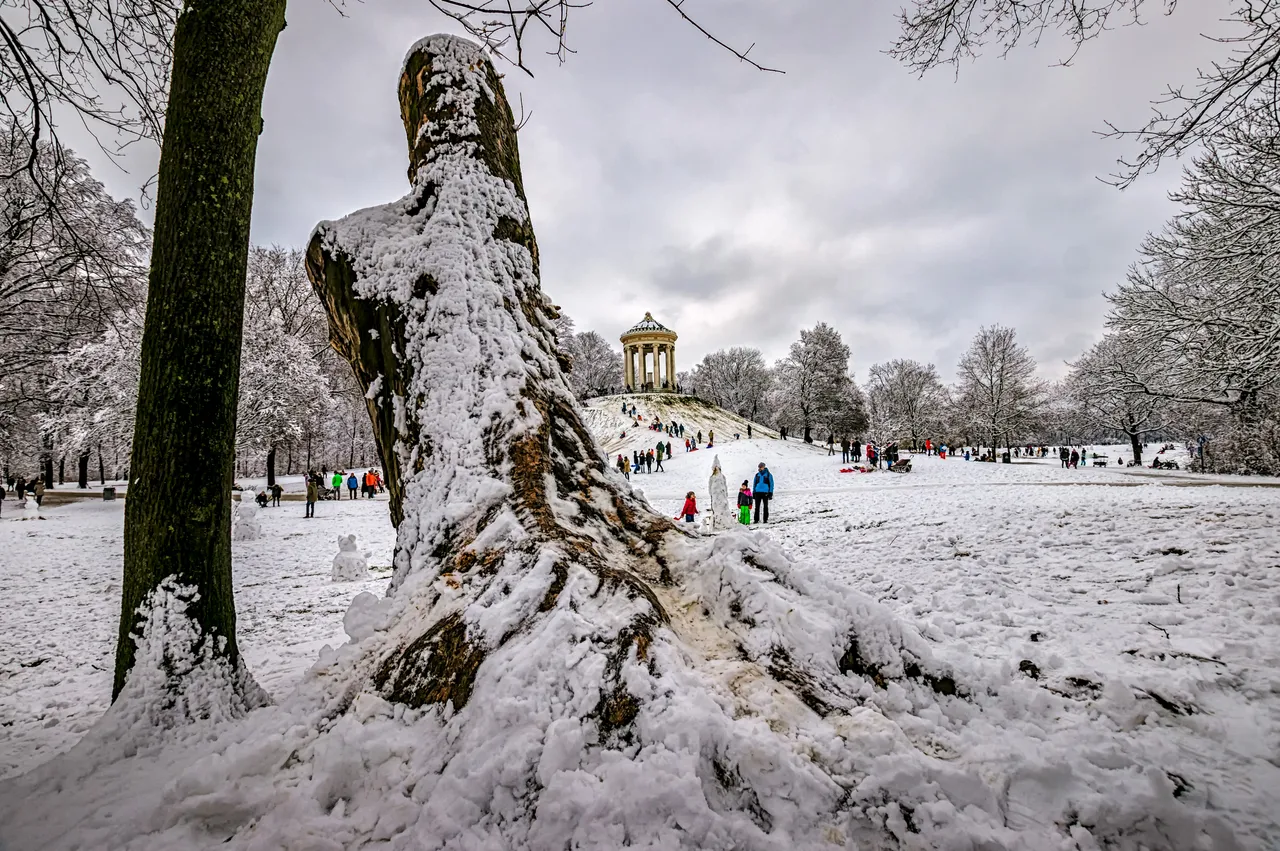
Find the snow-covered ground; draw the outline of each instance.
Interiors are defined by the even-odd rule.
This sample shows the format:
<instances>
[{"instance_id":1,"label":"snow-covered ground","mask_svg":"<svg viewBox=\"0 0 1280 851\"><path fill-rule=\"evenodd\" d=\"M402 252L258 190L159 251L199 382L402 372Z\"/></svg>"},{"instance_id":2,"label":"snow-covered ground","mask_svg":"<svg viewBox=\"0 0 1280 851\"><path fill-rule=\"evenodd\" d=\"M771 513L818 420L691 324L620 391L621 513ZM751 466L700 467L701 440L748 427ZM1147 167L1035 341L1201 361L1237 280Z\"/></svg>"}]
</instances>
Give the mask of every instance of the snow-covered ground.
<instances>
[{"instance_id":1,"label":"snow-covered ground","mask_svg":"<svg viewBox=\"0 0 1280 851\"><path fill-rule=\"evenodd\" d=\"M0 778L22 772L72 745L105 709L110 698L122 571L123 502L86 501L45 507L42 522L23 521L14 499L7 499L0 522L0 598L7 601L0 625ZM346 640L341 619L353 597L362 591L386 592L394 540L385 496L378 499L318 503L314 520L304 519L304 506L296 502L258 511L263 536L233 543L239 644L257 681L273 695L286 694L327 643L336 647ZM337 535L356 533L360 551L370 551L370 578L364 582L331 583L331 563L338 550Z\"/></svg>"},{"instance_id":2,"label":"snow-covered ground","mask_svg":"<svg viewBox=\"0 0 1280 851\"><path fill-rule=\"evenodd\" d=\"M690 489L705 509L713 456L720 456L731 493L765 461L778 486L767 530L796 558L878 599L924 636L936 657L963 671L983 667L995 683L1038 680L1050 701L1009 703L1001 711L1035 729L1072 730L1087 761L1103 770L1160 766L1149 779L1152 792L1192 800L1219 814L1246 849L1280 849L1280 488L1221 486L1175 473L1155 478L1116 468L1064 470L1054 463L985 464L917 456L911 474L840 472L846 465L822 448L768 438L732 439L728 415L704 416L690 408L685 420L696 428L716 427L718 445L686 454L681 441L663 472L631 477L658 511L672 517ZM107 704L119 591L122 503L88 503L50 508L43 523L20 522L10 500L0 525L0 592L7 605L0 636L0 776L21 772L72 744ZM277 696L299 679L322 645L343 642L342 614L356 592L384 590L393 536L382 500L320 504L316 521L304 521L297 503L261 512L264 536L234 548L241 645L258 681ZM1018 778L1007 791L1007 824L1013 828L1051 809L1044 802L1080 795L1081 774L1028 745L1025 730L1007 741L979 730L958 739L924 716L912 732L915 745L962 770ZM376 569L368 583L334 584L328 578L338 533L356 532ZM613 454L657 442L644 428L622 440L606 411L589 415Z\"/></svg>"}]
</instances>

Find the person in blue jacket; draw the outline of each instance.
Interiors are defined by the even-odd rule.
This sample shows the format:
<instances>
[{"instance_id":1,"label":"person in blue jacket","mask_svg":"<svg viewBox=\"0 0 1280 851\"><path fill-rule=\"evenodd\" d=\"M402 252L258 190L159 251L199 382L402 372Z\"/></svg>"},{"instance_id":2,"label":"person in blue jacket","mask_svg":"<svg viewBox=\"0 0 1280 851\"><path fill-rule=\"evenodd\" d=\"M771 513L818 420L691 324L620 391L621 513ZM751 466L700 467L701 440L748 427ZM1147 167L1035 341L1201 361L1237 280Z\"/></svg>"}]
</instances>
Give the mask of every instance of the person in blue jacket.
<instances>
[{"instance_id":1,"label":"person in blue jacket","mask_svg":"<svg viewBox=\"0 0 1280 851\"><path fill-rule=\"evenodd\" d=\"M349 493L349 499L357 499L356 494L358 487L358 477L352 472L347 480L347 485Z\"/></svg>"},{"instance_id":2,"label":"person in blue jacket","mask_svg":"<svg viewBox=\"0 0 1280 851\"><path fill-rule=\"evenodd\" d=\"M754 513L754 523L768 522L770 499L774 492L774 480L764 462L760 462L752 487L755 512Z\"/></svg>"}]
</instances>

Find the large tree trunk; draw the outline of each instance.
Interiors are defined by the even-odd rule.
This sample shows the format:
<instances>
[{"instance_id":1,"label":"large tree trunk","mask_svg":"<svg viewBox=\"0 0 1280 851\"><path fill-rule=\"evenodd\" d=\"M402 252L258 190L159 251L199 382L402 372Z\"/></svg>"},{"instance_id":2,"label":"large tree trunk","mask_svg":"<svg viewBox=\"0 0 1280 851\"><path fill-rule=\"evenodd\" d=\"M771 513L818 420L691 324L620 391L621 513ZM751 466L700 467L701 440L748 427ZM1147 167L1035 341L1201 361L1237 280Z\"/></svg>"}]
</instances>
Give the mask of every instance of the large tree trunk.
<instances>
[{"instance_id":1,"label":"large tree trunk","mask_svg":"<svg viewBox=\"0 0 1280 851\"><path fill-rule=\"evenodd\" d=\"M89 465L90 456L88 452L82 452L78 457L78 472L77 487L82 490L88 488Z\"/></svg>"},{"instance_id":2,"label":"large tree trunk","mask_svg":"<svg viewBox=\"0 0 1280 851\"><path fill-rule=\"evenodd\" d=\"M198 641L239 671L231 571L230 506L246 270L257 140L262 128L261 105L270 59L284 22L285 0L189 0L174 31L174 61L158 177L156 216L124 534L124 581L113 694L119 696L135 660L134 633L145 620L139 610L169 577L191 599L186 612L197 624Z\"/></svg>"},{"instance_id":3,"label":"large tree trunk","mask_svg":"<svg viewBox=\"0 0 1280 851\"><path fill-rule=\"evenodd\" d=\"M97 452L99 477L100 479L100 484L105 486L105 468L103 456L101 450L101 446L99 446Z\"/></svg>"},{"instance_id":4,"label":"large tree trunk","mask_svg":"<svg viewBox=\"0 0 1280 851\"><path fill-rule=\"evenodd\" d=\"M53 460L51 452L45 452L42 457L43 469L42 475L46 489L52 490L55 486L54 482L53 465Z\"/></svg>"},{"instance_id":5,"label":"large tree trunk","mask_svg":"<svg viewBox=\"0 0 1280 851\"><path fill-rule=\"evenodd\" d=\"M267 487L271 487L275 485L276 479L276 451L275 447L271 447L268 452L266 460L266 469Z\"/></svg>"}]
</instances>

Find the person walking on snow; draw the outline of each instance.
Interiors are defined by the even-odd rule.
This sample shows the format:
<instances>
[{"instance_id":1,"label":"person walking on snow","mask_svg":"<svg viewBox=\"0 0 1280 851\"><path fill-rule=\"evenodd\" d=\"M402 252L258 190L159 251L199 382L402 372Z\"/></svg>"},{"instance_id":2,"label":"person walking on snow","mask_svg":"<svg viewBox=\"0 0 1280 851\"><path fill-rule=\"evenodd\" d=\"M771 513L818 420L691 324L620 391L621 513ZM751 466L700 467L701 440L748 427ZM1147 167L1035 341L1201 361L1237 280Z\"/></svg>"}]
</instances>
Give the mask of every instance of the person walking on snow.
<instances>
[{"instance_id":1,"label":"person walking on snow","mask_svg":"<svg viewBox=\"0 0 1280 851\"><path fill-rule=\"evenodd\" d=\"M656 454L655 458L657 471L663 471L662 462L664 457L665 447L665 443L659 442L656 448Z\"/></svg>"},{"instance_id":2,"label":"person walking on snow","mask_svg":"<svg viewBox=\"0 0 1280 851\"><path fill-rule=\"evenodd\" d=\"M318 499L318 489L315 474L308 474L306 481L306 505L305 518L313 518L315 504Z\"/></svg>"},{"instance_id":3,"label":"person walking on snow","mask_svg":"<svg viewBox=\"0 0 1280 851\"><path fill-rule=\"evenodd\" d=\"M1078 468L1079 460L1079 455L1078 450L1072 449L1069 456L1069 465L1072 470Z\"/></svg>"},{"instance_id":4,"label":"person walking on snow","mask_svg":"<svg viewBox=\"0 0 1280 851\"><path fill-rule=\"evenodd\" d=\"M357 475L352 472L347 480L347 486L349 493L349 499L353 500L357 498L358 480Z\"/></svg>"},{"instance_id":5,"label":"person walking on snow","mask_svg":"<svg viewBox=\"0 0 1280 851\"><path fill-rule=\"evenodd\" d=\"M335 470L331 481L331 485L335 498L340 498L343 479L341 472Z\"/></svg>"},{"instance_id":6,"label":"person walking on snow","mask_svg":"<svg viewBox=\"0 0 1280 851\"><path fill-rule=\"evenodd\" d=\"M764 462L760 462L752 487L755 510L754 522L758 524L762 522L767 523L769 514L769 503L774 490L774 481Z\"/></svg>"},{"instance_id":7,"label":"person walking on snow","mask_svg":"<svg viewBox=\"0 0 1280 851\"><path fill-rule=\"evenodd\" d=\"M829 433L827 442L828 450L828 456L834 455L834 438L833 434Z\"/></svg>"},{"instance_id":8,"label":"person walking on snow","mask_svg":"<svg viewBox=\"0 0 1280 851\"><path fill-rule=\"evenodd\" d=\"M617 458L617 468L629 482L630 476L630 465L627 464L625 457L620 453Z\"/></svg>"},{"instance_id":9,"label":"person walking on snow","mask_svg":"<svg viewBox=\"0 0 1280 851\"><path fill-rule=\"evenodd\" d=\"M643 458L646 473L651 473L654 459L652 451L651 450L644 453Z\"/></svg>"},{"instance_id":10,"label":"person walking on snow","mask_svg":"<svg viewBox=\"0 0 1280 851\"><path fill-rule=\"evenodd\" d=\"M282 486L277 482L270 487L273 507L279 507L281 497L283 490Z\"/></svg>"},{"instance_id":11,"label":"person walking on snow","mask_svg":"<svg viewBox=\"0 0 1280 851\"><path fill-rule=\"evenodd\" d=\"M699 512L697 506L695 492L690 490L687 494L685 502L681 510L680 514L676 515L675 519L684 518L684 522L689 523L694 523L696 516Z\"/></svg>"},{"instance_id":12,"label":"person walking on snow","mask_svg":"<svg viewBox=\"0 0 1280 851\"><path fill-rule=\"evenodd\" d=\"M751 520L751 514L752 494L747 480L744 480L741 485L737 500L739 519L740 524L745 525L749 525Z\"/></svg>"}]
</instances>

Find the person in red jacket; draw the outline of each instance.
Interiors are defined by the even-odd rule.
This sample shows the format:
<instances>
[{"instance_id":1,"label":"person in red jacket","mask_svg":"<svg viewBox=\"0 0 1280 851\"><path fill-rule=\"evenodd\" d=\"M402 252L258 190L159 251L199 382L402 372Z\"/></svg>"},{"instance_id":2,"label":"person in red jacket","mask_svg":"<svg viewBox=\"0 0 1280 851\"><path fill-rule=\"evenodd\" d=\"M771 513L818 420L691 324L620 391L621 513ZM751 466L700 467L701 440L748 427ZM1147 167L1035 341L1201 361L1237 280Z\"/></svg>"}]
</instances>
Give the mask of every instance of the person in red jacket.
<instances>
[{"instance_id":1,"label":"person in red jacket","mask_svg":"<svg viewBox=\"0 0 1280 851\"><path fill-rule=\"evenodd\" d=\"M682 514L685 522L690 523L695 522L695 515L699 513L696 503L695 491L688 491L685 502L681 512L675 519L679 519Z\"/></svg>"}]
</instances>

